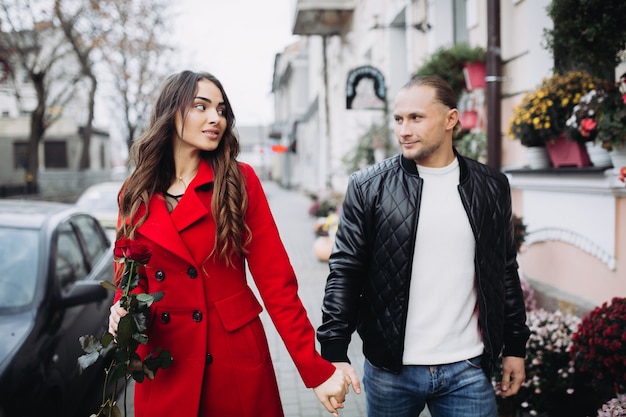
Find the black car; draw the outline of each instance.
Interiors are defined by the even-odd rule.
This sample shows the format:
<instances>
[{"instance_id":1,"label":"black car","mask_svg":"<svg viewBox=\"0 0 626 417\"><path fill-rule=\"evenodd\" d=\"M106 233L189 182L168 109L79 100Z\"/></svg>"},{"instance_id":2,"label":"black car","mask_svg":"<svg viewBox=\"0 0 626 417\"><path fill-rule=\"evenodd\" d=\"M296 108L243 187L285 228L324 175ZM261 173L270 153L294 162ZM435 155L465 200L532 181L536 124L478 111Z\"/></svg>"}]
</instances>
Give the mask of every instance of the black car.
<instances>
[{"instance_id":1,"label":"black car","mask_svg":"<svg viewBox=\"0 0 626 417\"><path fill-rule=\"evenodd\" d=\"M103 228L95 218L72 205L52 202L0 200L0 417L71 416L82 415L86 417L95 410L101 399L105 363L101 360L81 373L76 360L84 353L78 339L83 335L101 336L107 327L109 311L114 294L101 286L100 281L113 279L113 253L111 243Z\"/></svg>"}]
</instances>

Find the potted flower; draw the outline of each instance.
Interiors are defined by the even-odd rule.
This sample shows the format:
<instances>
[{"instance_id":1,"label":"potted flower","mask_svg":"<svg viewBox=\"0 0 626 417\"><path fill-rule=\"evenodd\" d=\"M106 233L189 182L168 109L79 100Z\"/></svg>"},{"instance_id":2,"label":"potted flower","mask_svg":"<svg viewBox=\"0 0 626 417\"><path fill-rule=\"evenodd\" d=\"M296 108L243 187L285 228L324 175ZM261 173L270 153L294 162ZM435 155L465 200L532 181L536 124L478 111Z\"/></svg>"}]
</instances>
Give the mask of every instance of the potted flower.
<instances>
[{"instance_id":1,"label":"potted flower","mask_svg":"<svg viewBox=\"0 0 626 417\"><path fill-rule=\"evenodd\" d=\"M416 76L429 75L436 75L448 81L458 98L463 91L472 89L477 87L474 85L467 85L466 80L472 78L468 72L474 72L469 69L472 65L477 63L484 66L486 58L486 51L480 47L471 47L465 43L460 43L448 48L440 48L431 55L429 60L424 63L415 73Z\"/></svg>"},{"instance_id":2,"label":"potted flower","mask_svg":"<svg viewBox=\"0 0 626 417\"><path fill-rule=\"evenodd\" d=\"M334 244L334 237L338 228L339 216L337 212L333 212L324 217L319 217L314 226L314 231L316 238L313 244L313 251L318 260L323 261L328 261Z\"/></svg>"},{"instance_id":3,"label":"potted flower","mask_svg":"<svg viewBox=\"0 0 626 417\"><path fill-rule=\"evenodd\" d=\"M584 317L573 337L573 342L570 352L577 371L590 374L593 386L599 390L606 389L614 389L616 393L625 394L626 392L626 298L614 297L610 304L606 302L597 307Z\"/></svg>"},{"instance_id":4,"label":"potted flower","mask_svg":"<svg viewBox=\"0 0 626 417\"><path fill-rule=\"evenodd\" d=\"M606 83L599 85L582 96L579 102L574 106L571 116L566 123L566 134L573 140L589 140L599 144L602 148L611 151L611 155L619 157L620 152L626 153L626 106L626 72L617 83ZM626 161L613 161L614 166L619 169Z\"/></svg>"},{"instance_id":5,"label":"potted flower","mask_svg":"<svg viewBox=\"0 0 626 417\"><path fill-rule=\"evenodd\" d=\"M540 308L532 310L527 313L527 323L531 332L526 348L526 379L517 395L510 397L498 397L498 404L501 414L512 413L517 410L533 415L544 413L555 416L568 412L567 402L573 403L575 388L575 376L569 352L572 342L572 336L580 322L580 318L574 315L563 313L559 310L553 312ZM493 381L499 381L502 376L499 366Z\"/></svg>"},{"instance_id":6,"label":"potted flower","mask_svg":"<svg viewBox=\"0 0 626 417\"><path fill-rule=\"evenodd\" d=\"M537 89L526 93L521 102L515 107L507 129L507 135L514 139L520 140L521 144L529 148L547 146L549 151L554 150L558 152L563 146L567 146L565 135L566 120L569 118L574 106L580 99L584 93L594 88L599 83L598 79L582 71L572 71L564 73L555 73L551 78L545 79ZM589 164L588 156L583 146L578 153L579 160L574 161L555 159L559 156L550 154L554 167L569 165L583 166ZM578 142L572 142L577 149Z\"/></svg>"}]
</instances>

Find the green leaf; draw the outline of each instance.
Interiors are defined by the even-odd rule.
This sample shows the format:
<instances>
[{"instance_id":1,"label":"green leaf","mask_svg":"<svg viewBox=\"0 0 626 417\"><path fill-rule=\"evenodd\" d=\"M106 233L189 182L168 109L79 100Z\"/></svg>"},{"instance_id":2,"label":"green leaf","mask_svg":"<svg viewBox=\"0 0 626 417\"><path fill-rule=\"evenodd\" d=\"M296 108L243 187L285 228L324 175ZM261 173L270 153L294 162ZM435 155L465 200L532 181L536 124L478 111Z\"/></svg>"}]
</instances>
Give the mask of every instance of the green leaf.
<instances>
[{"instance_id":1,"label":"green leaf","mask_svg":"<svg viewBox=\"0 0 626 417\"><path fill-rule=\"evenodd\" d=\"M87 353L99 352L102 348L101 342L95 337L91 335L87 335L79 337L79 341L83 350Z\"/></svg>"},{"instance_id":2,"label":"green leaf","mask_svg":"<svg viewBox=\"0 0 626 417\"><path fill-rule=\"evenodd\" d=\"M146 344L148 341L148 336L142 333L134 333L133 335L133 339L142 344Z\"/></svg>"},{"instance_id":3,"label":"green leaf","mask_svg":"<svg viewBox=\"0 0 626 417\"><path fill-rule=\"evenodd\" d=\"M161 300L164 296L165 295L164 292L156 292L151 294L154 300L154 302L157 302Z\"/></svg>"},{"instance_id":4,"label":"green leaf","mask_svg":"<svg viewBox=\"0 0 626 417\"><path fill-rule=\"evenodd\" d=\"M136 382L141 383L144 381L145 377L145 375L143 371L137 371L139 372L134 372L132 373L132 377Z\"/></svg>"},{"instance_id":5,"label":"green leaf","mask_svg":"<svg viewBox=\"0 0 626 417\"><path fill-rule=\"evenodd\" d=\"M108 332L105 332L101 338L101 342L102 346L106 348L107 347L115 340L113 335L107 331Z\"/></svg>"},{"instance_id":6,"label":"green leaf","mask_svg":"<svg viewBox=\"0 0 626 417\"><path fill-rule=\"evenodd\" d=\"M168 350L162 350L159 354L159 358L161 361L161 367L162 369L166 369L172 364L173 360L173 358L171 354Z\"/></svg>"},{"instance_id":7,"label":"green leaf","mask_svg":"<svg viewBox=\"0 0 626 417\"><path fill-rule=\"evenodd\" d=\"M141 294L137 294L137 300L144 303L148 306L149 306L155 301L153 296L149 294L143 293L139 293Z\"/></svg>"},{"instance_id":8,"label":"green leaf","mask_svg":"<svg viewBox=\"0 0 626 417\"><path fill-rule=\"evenodd\" d=\"M110 375L110 383L112 383L120 379L121 378L125 378L126 376L126 364L124 363L116 363Z\"/></svg>"},{"instance_id":9,"label":"green leaf","mask_svg":"<svg viewBox=\"0 0 626 417\"><path fill-rule=\"evenodd\" d=\"M134 331L134 322L131 314L127 314L121 318L118 324L117 340L120 346L127 346L132 335Z\"/></svg>"},{"instance_id":10,"label":"green leaf","mask_svg":"<svg viewBox=\"0 0 626 417\"><path fill-rule=\"evenodd\" d=\"M96 362L100 356L99 352L95 351L78 357L79 373L83 371L88 367Z\"/></svg>"},{"instance_id":11,"label":"green leaf","mask_svg":"<svg viewBox=\"0 0 626 417\"><path fill-rule=\"evenodd\" d=\"M115 291L119 288L109 281L103 281L99 284L103 287L108 290Z\"/></svg>"}]
</instances>

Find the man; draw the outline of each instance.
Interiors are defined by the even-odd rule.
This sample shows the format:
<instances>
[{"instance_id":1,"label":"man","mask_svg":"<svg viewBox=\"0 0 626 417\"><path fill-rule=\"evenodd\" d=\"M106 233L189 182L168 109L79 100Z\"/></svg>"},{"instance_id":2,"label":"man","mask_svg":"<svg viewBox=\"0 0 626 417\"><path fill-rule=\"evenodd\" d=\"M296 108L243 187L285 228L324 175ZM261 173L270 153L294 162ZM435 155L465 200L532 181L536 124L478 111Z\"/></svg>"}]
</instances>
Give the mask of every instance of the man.
<instances>
[{"instance_id":1,"label":"man","mask_svg":"<svg viewBox=\"0 0 626 417\"><path fill-rule=\"evenodd\" d=\"M348 343L355 328L362 339L365 357L364 382L368 415L372 417L417 417L427 404L432 417L497 417L495 394L490 378L496 359L503 354L503 377L499 387L499 395L508 396L516 394L525 377L524 363L525 347L529 332L517 268L509 183L502 173L457 154L452 145L453 134L460 129L455 93L441 77L415 77L399 91L394 106L395 134L403 153L352 175L346 193L333 252L329 261L330 268L323 305L323 322L317 333L323 356L349 375L355 392L360 393L359 379L347 356Z\"/></svg>"}]
</instances>

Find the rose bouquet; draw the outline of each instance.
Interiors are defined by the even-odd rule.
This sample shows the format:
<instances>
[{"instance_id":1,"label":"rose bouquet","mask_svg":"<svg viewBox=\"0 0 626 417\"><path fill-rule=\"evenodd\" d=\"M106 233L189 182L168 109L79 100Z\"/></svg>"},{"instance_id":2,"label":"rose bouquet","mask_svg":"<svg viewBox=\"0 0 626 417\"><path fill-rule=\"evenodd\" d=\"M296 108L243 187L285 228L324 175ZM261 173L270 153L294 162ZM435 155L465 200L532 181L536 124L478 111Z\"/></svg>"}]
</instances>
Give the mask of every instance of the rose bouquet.
<instances>
[{"instance_id":1,"label":"rose bouquet","mask_svg":"<svg viewBox=\"0 0 626 417\"><path fill-rule=\"evenodd\" d=\"M118 381L123 378L126 392L127 382L131 377L140 384L146 378L153 379L158 369L165 369L173 362L170 352L166 350L152 352L145 358L140 358L136 351L139 344L147 344L148 338L146 333L148 321L149 308L152 303L160 300L165 295L161 292L149 294L134 291L138 286L140 277L145 274L145 267L151 256L149 248L137 241L123 238L116 241L114 251L114 257L117 262L123 263L124 267L123 272L117 286L106 281L101 284L106 288L114 291L121 290L120 306L125 309L128 313L120 319L116 337L107 332L99 339L91 335L81 337L80 342L85 354L78 358L79 367L82 370L94 363L101 357L112 360L105 370L105 385L103 395L103 400L96 416L117 416L121 415L115 400ZM114 387L111 396L107 397L107 387L114 382Z\"/></svg>"}]
</instances>

